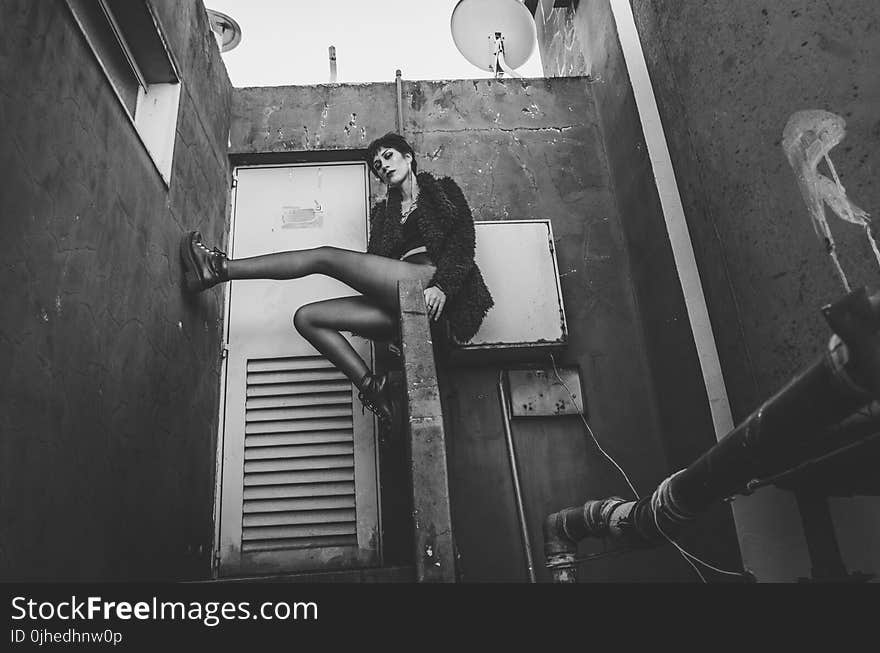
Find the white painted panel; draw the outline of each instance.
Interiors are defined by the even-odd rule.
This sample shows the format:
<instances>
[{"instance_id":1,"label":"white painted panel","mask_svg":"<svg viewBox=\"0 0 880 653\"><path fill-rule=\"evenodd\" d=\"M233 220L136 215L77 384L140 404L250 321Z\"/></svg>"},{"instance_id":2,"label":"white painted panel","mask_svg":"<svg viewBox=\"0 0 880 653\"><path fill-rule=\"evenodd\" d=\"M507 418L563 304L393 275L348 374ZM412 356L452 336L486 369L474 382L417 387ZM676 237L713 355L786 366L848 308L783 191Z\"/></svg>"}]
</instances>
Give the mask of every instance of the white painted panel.
<instances>
[{"instance_id":1,"label":"white painted panel","mask_svg":"<svg viewBox=\"0 0 880 653\"><path fill-rule=\"evenodd\" d=\"M546 220L475 222L476 242L475 258L496 305L490 310L476 335L464 348L531 346L562 344L567 336L550 222Z\"/></svg>"}]
</instances>

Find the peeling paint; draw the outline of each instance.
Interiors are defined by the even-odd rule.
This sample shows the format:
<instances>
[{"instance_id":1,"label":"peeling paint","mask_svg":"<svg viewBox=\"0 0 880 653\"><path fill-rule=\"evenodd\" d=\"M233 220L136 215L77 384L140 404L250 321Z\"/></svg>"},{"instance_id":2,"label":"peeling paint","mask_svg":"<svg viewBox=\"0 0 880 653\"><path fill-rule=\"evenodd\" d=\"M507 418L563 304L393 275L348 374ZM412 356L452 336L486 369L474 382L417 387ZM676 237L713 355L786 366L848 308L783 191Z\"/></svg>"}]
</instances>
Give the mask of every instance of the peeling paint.
<instances>
[{"instance_id":1,"label":"peeling paint","mask_svg":"<svg viewBox=\"0 0 880 653\"><path fill-rule=\"evenodd\" d=\"M343 130L346 138L348 138L352 129L356 128L357 113L351 113L349 121Z\"/></svg>"},{"instance_id":2,"label":"peeling paint","mask_svg":"<svg viewBox=\"0 0 880 653\"><path fill-rule=\"evenodd\" d=\"M530 117L534 118L539 116L541 112L539 108L536 104L532 103L528 107L524 107L521 111L526 114Z\"/></svg>"},{"instance_id":3,"label":"peeling paint","mask_svg":"<svg viewBox=\"0 0 880 653\"><path fill-rule=\"evenodd\" d=\"M431 153L428 154L428 157L432 162L437 160L441 155L444 149L444 145L440 145L438 148Z\"/></svg>"},{"instance_id":4,"label":"peeling paint","mask_svg":"<svg viewBox=\"0 0 880 653\"><path fill-rule=\"evenodd\" d=\"M309 134L307 126L303 125L303 132L301 140L302 149L310 149L309 138Z\"/></svg>"},{"instance_id":5,"label":"peeling paint","mask_svg":"<svg viewBox=\"0 0 880 653\"><path fill-rule=\"evenodd\" d=\"M825 216L825 204L841 219L863 227L877 262L880 267L880 253L873 235L869 215L850 201L833 164L829 156L830 151L845 138L845 119L835 114L820 109L795 112L789 119L783 131L782 147L795 174L804 200L807 205L815 232L822 238L829 256L847 292L852 289L838 259L833 236ZM818 172L818 164L824 160L833 176L832 180Z\"/></svg>"}]
</instances>

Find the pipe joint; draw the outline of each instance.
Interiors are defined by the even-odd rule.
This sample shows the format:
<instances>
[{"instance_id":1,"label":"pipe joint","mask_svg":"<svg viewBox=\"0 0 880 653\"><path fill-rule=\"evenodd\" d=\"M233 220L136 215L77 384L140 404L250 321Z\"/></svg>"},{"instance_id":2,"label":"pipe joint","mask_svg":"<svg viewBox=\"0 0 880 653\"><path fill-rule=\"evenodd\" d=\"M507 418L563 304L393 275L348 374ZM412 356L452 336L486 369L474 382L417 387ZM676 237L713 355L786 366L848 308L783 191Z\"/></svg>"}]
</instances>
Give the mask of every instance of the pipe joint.
<instances>
[{"instance_id":1,"label":"pipe joint","mask_svg":"<svg viewBox=\"0 0 880 653\"><path fill-rule=\"evenodd\" d=\"M544 542L545 556L576 552L578 542L588 537L606 538L611 535L612 516L621 504L628 502L618 496L600 500L591 500L580 506L570 507L548 515L544 522Z\"/></svg>"}]
</instances>

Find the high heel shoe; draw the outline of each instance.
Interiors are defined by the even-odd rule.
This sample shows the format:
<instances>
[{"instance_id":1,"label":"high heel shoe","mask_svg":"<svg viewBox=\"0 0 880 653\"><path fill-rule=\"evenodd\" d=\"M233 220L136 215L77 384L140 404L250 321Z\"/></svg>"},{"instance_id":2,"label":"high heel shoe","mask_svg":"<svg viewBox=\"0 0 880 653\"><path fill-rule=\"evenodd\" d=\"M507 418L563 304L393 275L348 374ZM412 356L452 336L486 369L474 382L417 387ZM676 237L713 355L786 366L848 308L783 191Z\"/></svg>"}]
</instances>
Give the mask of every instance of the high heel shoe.
<instances>
[{"instance_id":1,"label":"high heel shoe","mask_svg":"<svg viewBox=\"0 0 880 653\"><path fill-rule=\"evenodd\" d=\"M180 242L180 253L185 269L184 275L187 288L192 292L200 292L228 279L227 263L228 259L226 253L216 248L210 250L202 241L200 231L191 231Z\"/></svg>"},{"instance_id":2,"label":"high heel shoe","mask_svg":"<svg viewBox=\"0 0 880 653\"><path fill-rule=\"evenodd\" d=\"M389 396L389 391L388 378L386 374L378 376L368 372L361 381L358 397L364 406L376 414L380 421L385 422L389 422L392 418L393 414L392 403Z\"/></svg>"}]
</instances>

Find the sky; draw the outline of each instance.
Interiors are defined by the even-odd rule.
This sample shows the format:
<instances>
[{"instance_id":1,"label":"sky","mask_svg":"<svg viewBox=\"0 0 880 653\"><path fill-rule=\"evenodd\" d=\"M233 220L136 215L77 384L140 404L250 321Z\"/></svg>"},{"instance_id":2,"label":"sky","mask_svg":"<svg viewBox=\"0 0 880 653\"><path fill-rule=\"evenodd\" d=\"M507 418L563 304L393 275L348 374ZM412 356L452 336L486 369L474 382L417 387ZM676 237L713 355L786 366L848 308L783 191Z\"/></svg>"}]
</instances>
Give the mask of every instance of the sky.
<instances>
[{"instance_id":1,"label":"sky","mask_svg":"<svg viewBox=\"0 0 880 653\"><path fill-rule=\"evenodd\" d=\"M458 0L386 0L379 2L364 0L204 0L205 6L231 16L242 28L242 41L236 48L222 54L233 86L237 87L323 84L330 82L329 46L335 46L337 59L337 83L392 82L398 68L406 80L470 79L491 77L492 73L481 70L467 61L455 48L450 29L450 18ZM543 77L537 45L536 44L531 58L516 71L524 77Z\"/></svg>"}]
</instances>

